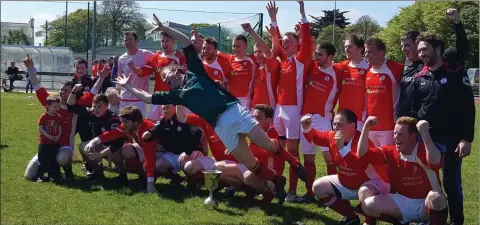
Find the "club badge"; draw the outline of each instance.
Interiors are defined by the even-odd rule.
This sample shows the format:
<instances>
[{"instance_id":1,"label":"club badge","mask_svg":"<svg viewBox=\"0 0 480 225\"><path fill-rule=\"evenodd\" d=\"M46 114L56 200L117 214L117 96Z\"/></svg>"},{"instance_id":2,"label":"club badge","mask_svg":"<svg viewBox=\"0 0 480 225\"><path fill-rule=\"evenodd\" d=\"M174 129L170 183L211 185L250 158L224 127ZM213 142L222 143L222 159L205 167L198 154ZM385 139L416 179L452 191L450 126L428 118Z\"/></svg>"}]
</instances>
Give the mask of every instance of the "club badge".
<instances>
[{"instance_id":1,"label":"club badge","mask_svg":"<svg viewBox=\"0 0 480 225\"><path fill-rule=\"evenodd\" d=\"M364 70L360 70L359 73L359 75L364 75L365 71L364 73Z\"/></svg>"},{"instance_id":2,"label":"club badge","mask_svg":"<svg viewBox=\"0 0 480 225\"><path fill-rule=\"evenodd\" d=\"M214 75L218 75L218 70L215 70L214 73Z\"/></svg>"},{"instance_id":3,"label":"club badge","mask_svg":"<svg viewBox=\"0 0 480 225\"><path fill-rule=\"evenodd\" d=\"M381 81L384 81L385 80L385 76L383 74L380 78Z\"/></svg>"},{"instance_id":4,"label":"club badge","mask_svg":"<svg viewBox=\"0 0 480 225\"><path fill-rule=\"evenodd\" d=\"M445 77L441 79L440 82L442 84L446 84L447 82L447 77L446 79Z\"/></svg>"},{"instance_id":5,"label":"club badge","mask_svg":"<svg viewBox=\"0 0 480 225\"><path fill-rule=\"evenodd\" d=\"M324 80L325 78L325 81L329 81L330 79L330 77L329 76L325 76Z\"/></svg>"},{"instance_id":6,"label":"club badge","mask_svg":"<svg viewBox=\"0 0 480 225\"><path fill-rule=\"evenodd\" d=\"M180 131L178 132L182 131L182 128L180 126L177 126L177 131Z\"/></svg>"},{"instance_id":7,"label":"club badge","mask_svg":"<svg viewBox=\"0 0 480 225\"><path fill-rule=\"evenodd\" d=\"M247 61L245 61L244 60L243 65L247 65Z\"/></svg>"}]
</instances>

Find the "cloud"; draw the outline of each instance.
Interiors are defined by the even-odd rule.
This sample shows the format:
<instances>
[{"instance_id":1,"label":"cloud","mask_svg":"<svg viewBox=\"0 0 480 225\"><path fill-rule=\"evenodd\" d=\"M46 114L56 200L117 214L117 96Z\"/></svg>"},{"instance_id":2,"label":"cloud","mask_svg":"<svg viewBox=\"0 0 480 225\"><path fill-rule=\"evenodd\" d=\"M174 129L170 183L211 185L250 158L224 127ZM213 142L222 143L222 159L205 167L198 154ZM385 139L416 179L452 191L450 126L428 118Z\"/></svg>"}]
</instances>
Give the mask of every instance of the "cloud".
<instances>
[{"instance_id":1,"label":"cloud","mask_svg":"<svg viewBox=\"0 0 480 225\"><path fill-rule=\"evenodd\" d=\"M351 23L355 23L360 17L364 15L358 8L348 8L341 11L348 11L345 16L350 19L349 22Z\"/></svg>"},{"instance_id":2,"label":"cloud","mask_svg":"<svg viewBox=\"0 0 480 225\"><path fill-rule=\"evenodd\" d=\"M59 15L57 15L50 13L44 12L40 12L32 15L32 18L34 18L36 24L42 24L46 21L51 21L56 19Z\"/></svg>"}]
</instances>

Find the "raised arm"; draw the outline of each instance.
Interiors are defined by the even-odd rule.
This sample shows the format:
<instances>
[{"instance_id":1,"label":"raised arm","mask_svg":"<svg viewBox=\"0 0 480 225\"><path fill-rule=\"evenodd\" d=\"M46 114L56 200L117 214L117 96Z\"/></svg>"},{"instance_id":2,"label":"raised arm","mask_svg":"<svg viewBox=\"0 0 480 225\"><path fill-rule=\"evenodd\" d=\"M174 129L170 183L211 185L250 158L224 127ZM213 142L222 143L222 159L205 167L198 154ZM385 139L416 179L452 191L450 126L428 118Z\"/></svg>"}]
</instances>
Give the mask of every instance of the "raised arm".
<instances>
[{"instance_id":1,"label":"raised arm","mask_svg":"<svg viewBox=\"0 0 480 225\"><path fill-rule=\"evenodd\" d=\"M153 14L153 16L157 26L156 30L161 30L168 34L171 37L176 41L180 43L184 48L190 45L191 45L190 39L184 34L176 30L169 27L163 26L163 25L155 14Z\"/></svg>"},{"instance_id":2,"label":"raised arm","mask_svg":"<svg viewBox=\"0 0 480 225\"><path fill-rule=\"evenodd\" d=\"M365 122L357 145L357 154L358 158L360 158L365 155L368 151L368 144L369 138L368 140L370 128L378 124L378 120L377 118L373 116L369 116Z\"/></svg>"},{"instance_id":3,"label":"raised arm","mask_svg":"<svg viewBox=\"0 0 480 225\"><path fill-rule=\"evenodd\" d=\"M281 47L281 42L280 37L281 37L277 22L278 7L276 5L275 1L271 1L267 4L266 8L269 14L269 16L271 20L271 26L270 28L266 27L266 29L269 33L271 38L272 45L273 57L275 57L279 56L283 59L285 55L282 48Z\"/></svg>"},{"instance_id":4,"label":"raised arm","mask_svg":"<svg viewBox=\"0 0 480 225\"><path fill-rule=\"evenodd\" d=\"M258 35L253 28L252 28L250 23L243 23L245 24L241 24L242 28L248 33L249 33L254 40L255 42L262 51L263 51L266 58L271 58L272 56L272 52L270 48L263 38Z\"/></svg>"},{"instance_id":5,"label":"raised arm","mask_svg":"<svg viewBox=\"0 0 480 225\"><path fill-rule=\"evenodd\" d=\"M297 59L301 61L302 63L307 64L312 61L312 40L311 29L305 14L304 3L303 1L299 1L300 9L301 16L300 37L301 42L299 50L299 52L297 55Z\"/></svg>"},{"instance_id":6,"label":"raised arm","mask_svg":"<svg viewBox=\"0 0 480 225\"><path fill-rule=\"evenodd\" d=\"M441 161L441 155L440 151L439 151L431 138L429 131L430 127L428 122L424 120L420 120L422 121L417 122L417 128L423 140L425 146L427 159L430 165L438 165Z\"/></svg>"},{"instance_id":7,"label":"raised arm","mask_svg":"<svg viewBox=\"0 0 480 225\"><path fill-rule=\"evenodd\" d=\"M316 130L311 127L312 120L310 114L306 114L308 115L304 115L301 119L301 123L303 134L308 141L312 142L316 145L324 147L329 147L330 143L328 136L328 132L321 132Z\"/></svg>"},{"instance_id":8,"label":"raised arm","mask_svg":"<svg viewBox=\"0 0 480 225\"><path fill-rule=\"evenodd\" d=\"M40 84L40 83L36 74L37 71L34 65L32 58L31 58L28 53L23 61L23 62L27 69L30 77L30 81L32 85L32 86L36 86L36 85Z\"/></svg>"},{"instance_id":9,"label":"raised arm","mask_svg":"<svg viewBox=\"0 0 480 225\"><path fill-rule=\"evenodd\" d=\"M453 22L453 27L455 34L455 47L457 51L457 58L458 62L462 67L463 65L464 64L460 62L463 61L465 56L467 55L469 43L466 35L464 27L460 19L460 17L459 13L457 9L454 9L450 8L452 9L447 9L446 13L448 18Z\"/></svg>"}]
</instances>

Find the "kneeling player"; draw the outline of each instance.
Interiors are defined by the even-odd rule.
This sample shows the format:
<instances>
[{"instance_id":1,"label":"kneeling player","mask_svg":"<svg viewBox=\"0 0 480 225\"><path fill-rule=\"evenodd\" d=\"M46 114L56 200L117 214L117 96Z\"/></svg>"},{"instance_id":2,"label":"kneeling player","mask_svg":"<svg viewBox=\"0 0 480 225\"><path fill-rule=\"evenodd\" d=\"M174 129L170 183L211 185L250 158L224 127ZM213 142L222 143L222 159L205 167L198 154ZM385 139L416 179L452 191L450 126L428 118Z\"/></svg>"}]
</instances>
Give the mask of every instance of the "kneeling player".
<instances>
[{"instance_id":1,"label":"kneeling player","mask_svg":"<svg viewBox=\"0 0 480 225\"><path fill-rule=\"evenodd\" d=\"M128 82L128 78L124 77L117 80L117 83L125 88L131 93L146 103L161 104L174 104L183 105L198 115L206 119L215 129L215 130L231 154L249 169L264 179L273 181L276 185L277 197L284 198L286 195L284 188L286 180L283 176L277 176L264 165L256 160L252 153L248 148L246 137L248 137L262 148L272 152L278 152L278 141L270 139L262 129L258 126L258 122L250 115L248 109L240 103L238 99L233 96L226 90L220 87L210 79L188 38L182 33L171 28L165 26L155 17L159 29L167 33L185 47L184 52L187 59L188 73L184 73L183 69L174 66L170 66L165 69L163 73L163 80L174 90L167 92L157 92L153 95L136 89ZM297 160L292 160L293 166L299 173L299 177L304 178L304 170ZM286 158L293 158L285 150L280 153Z\"/></svg>"},{"instance_id":2,"label":"kneeling player","mask_svg":"<svg viewBox=\"0 0 480 225\"><path fill-rule=\"evenodd\" d=\"M390 186L388 183L388 174L384 165L372 165L369 163L358 159L355 152L356 146L360 137L360 132L356 129L357 118L353 111L349 110L341 110L334 116L333 125L333 131L321 132L311 128L311 118L309 115L303 116L301 121L304 135L308 141L320 146L328 147L334 163L338 168L337 175L328 175L316 180L313 185L313 192L321 204L332 209L338 213L345 217L340 224L360 224L360 220L351 207L349 200L358 200L362 201L367 197L390 192ZM360 195L358 191L363 190L364 195ZM369 142L369 146L374 147L373 143Z\"/></svg>"},{"instance_id":3,"label":"kneeling player","mask_svg":"<svg viewBox=\"0 0 480 225\"><path fill-rule=\"evenodd\" d=\"M440 186L439 173L439 169L443 167L443 158L440 152L436 147L431 138L429 132L429 125L427 121L422 120L417 123L416 119L408 117L400 117L396 122L394 130L394 136L395 146L383 146L379 148L367 148L367 141L370 128L378 123L377 117L368 117L362 132L358 147L358 155L362 161L364 160L374 164L384 165L387 164L391 174L390 179L394 193L384 194L366 198L362 204L362 208L365 214L372 217L382 217L389 216L398 220L402 223L430 221L432 225L445 225L448 216L447 201ZM418 133L420 134L423 142L418 142ZM370 225L375 224L375 220L367 224Z\"/></svg>"}]
</instances>

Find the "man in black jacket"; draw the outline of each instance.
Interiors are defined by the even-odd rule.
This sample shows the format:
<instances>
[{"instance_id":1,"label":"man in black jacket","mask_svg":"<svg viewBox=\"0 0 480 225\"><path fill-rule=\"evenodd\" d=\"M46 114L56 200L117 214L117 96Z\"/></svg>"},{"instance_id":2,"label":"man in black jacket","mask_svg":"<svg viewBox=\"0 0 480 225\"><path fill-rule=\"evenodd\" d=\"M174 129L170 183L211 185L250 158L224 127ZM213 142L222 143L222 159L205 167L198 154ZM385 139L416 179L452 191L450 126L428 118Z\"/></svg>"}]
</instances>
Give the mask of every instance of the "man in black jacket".
<instances>
[{"instance_id":1,"label":"man in black jacket","mask_svg":"<svg viewBox=\"0 0 480 225\"><path fill-rule=\"evenodd\" d=\"M443 47L443 41L433 34L421 34L417 40L419 56L425 65L422 71L416 75L413 84L412 98L413 102L411 113L419 120L427 120L431 126L430 130L432 138L441 152L444 154L443 185L448 198L451 223L456 225L463 224L464 220L463 211L463 198L461 182L461 165L462 159L470 154L472 141L474 137L475 109L473 94L467 74L463 67L459 66L454 67L442 59Z\"/></svg>"},{"instance_id":2,"label":"man in black jacket","mask_svg":"<svg viewBox=\"0 0 480 225\"><path fill-rule=\"evenodd\" d=\"M407 61L404 70L400 83L400 93L399 104L395 114L397 118L404 116L415 116L410 114L410 110L412 106L412 96L414 76L422 70L424 64L418 55L416 40L420 33L417 31L410 31L402 38L401 43L402 52L404 53ZM460 20L460 15L456 9L448 9L446 13L447 17L452 21L456 39L455 46L447 49L443 55L443 57L448 63L448 64L453 66L458 64L463 66L464 56L466 56L468 49L468 40L462 23Z\"/></svg>"},{"instance_id":3,"label":"man in black jacket","mask_svg":"<svg viewBox=\"0 0 480 225\"><path fill-rule=\"evenodd\" d=\"M7 74L9 78L10 84L10 90L8 91L13 91L14 87L14 85L13 85L15 80L18 80L18 75L19 71L18 67L15 66L15 62L12 61L11 64L11 68L10 66L7 70Z\"/></svg>"}]
</instances>

